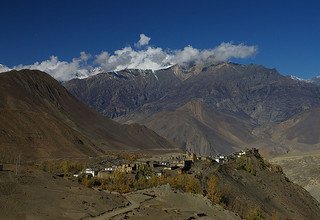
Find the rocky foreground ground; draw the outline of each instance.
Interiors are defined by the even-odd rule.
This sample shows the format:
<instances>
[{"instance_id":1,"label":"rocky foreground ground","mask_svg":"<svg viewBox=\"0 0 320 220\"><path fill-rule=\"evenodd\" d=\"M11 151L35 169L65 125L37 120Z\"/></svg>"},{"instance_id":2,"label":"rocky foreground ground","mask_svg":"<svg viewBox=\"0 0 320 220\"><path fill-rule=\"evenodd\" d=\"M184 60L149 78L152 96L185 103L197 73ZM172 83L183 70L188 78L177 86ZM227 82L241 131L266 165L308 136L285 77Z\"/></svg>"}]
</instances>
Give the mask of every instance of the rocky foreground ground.
<instances>
[{"instance_id":1,"label":"rocky foreground ground","mask_svg":"<svg viewBox=\"0 0 320 220\"><path fill-rule=\"evenodd\" d=\"M157 187L130 193L123 195L130 201L130 205L126 207L117 209L92 219L130 219L134 220L147 219L196 219L200 218L203 219L230 220L242 219L237 215L224 209L218 205L213 205L212 202L202 195L189 193L185 193L174 190L168 185L165 185Z\"/></svg>"},{"instance_id":2,"label":"rocky foreground ground","mask_svg":"<svg viewBox=\"0 0 320 220\"><path fill-rule=\"evenodd\" d=\"M13 165L9 170L0 171L0 216L10 219L106 219L122 219L126 218L135 219L186 219L190 218L215 219L240 219L237 215L224 209L218 205L214 205L206 198L201 195L179 192L174 190L168 185L150 189L142 190L122 195L115 193L90 189L82 186L75 181L70 180L38 170L27 168L20 169L20 172L16 176Z\"/></svg>"},{"instance_id":3,"label":"rocky foreground ground","mask_svg":"<svg viewBox=\"0 0 320 220\"><path fill-rule=\"evenodd\" d=\"M84 187L77 182L65 179L61 177L37 170L33 169L27 169L23 168L17 175L11 170L0 171L0 219L80 219L86 217L99 215L104 212L113 210L115 208L128 205L128 201L120 195L109 194Z\"/></svg>"},{"instance_id":4,"label":"rocky foreground ground","mask_svg":"<svg viewBox=\"0 0 320 220\"><path fill-rule=\"evenodd\" d=\"M126 183L126 178L122 179L116 175L111 180L107 179L103 181L95 178L80 180L69 175L65 175L54 172L45 171L49 167L37 165L21 165L16 173L14 165L4 164L4 170L0 172L0 218L12 219L136 219L232 219L247 218L252 215L256 217L283 219L319 219L320 204L306 190L318 199L319 185L318 173L319 163L319 157L309 155L291 156L273 159L274 162L283 163L287 177L280 166L272 164L265 160L256 152L251 152L245 156L232 158L226 163L220 164L207 160L196 160L188 172L170 177L155 177L148 182L147 179L143 180L144 185L139 185L140 181L131 183L131 188L121 194L105 190L110 182L114 184L122 184ZM302 185L305 189L293 183L290 179ZM93 185L87 184L89 180Z\"/></svg>"}]
</instances>

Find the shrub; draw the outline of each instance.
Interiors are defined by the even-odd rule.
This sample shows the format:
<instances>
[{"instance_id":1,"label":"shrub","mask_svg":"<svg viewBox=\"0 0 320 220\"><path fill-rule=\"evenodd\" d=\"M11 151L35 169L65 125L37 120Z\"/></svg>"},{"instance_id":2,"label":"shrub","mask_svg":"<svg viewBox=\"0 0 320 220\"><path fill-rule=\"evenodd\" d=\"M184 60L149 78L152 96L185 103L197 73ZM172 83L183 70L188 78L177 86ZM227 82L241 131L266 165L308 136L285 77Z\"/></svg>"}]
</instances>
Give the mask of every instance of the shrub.
<instances>
[{"instance_id":1,"label":"shrub","mask_svg":"<svg viewBox=\"0 0 320 220\"><path fill-rule=\"evenodd\" d=\"M277 173L283 173L283 170L281 166L280 165L272 164L271 167L271 171Z\"/></svg>"},{"instance_id":2,"label":"shrub","mask_svg":"<svg viewBox=\"0 0 320 220\"><path fill-rule=\"evenodd\" d=\"M116 191L120 193L126 193L131 191L133 187L133 183L134 183L132 179L130 179L126 173L122 172L115 172L112 179L111 180L111 184L108 184L107 186L108 190L112 191Z\"/></svg>"},{"instance_id":3,"label":"shrub","mask_svg":"<svg viewBox=\"0 0 320 220\"><path fill-rule=\"evenodd\" d=\"M78 182L84 186L89 188L94 187L99 187L104 185L104 180L97 178L89 176L87 176L83 174L78 177Z\"/></svg>"},{"instance_id":4,"label":"shrub","mask_svg":"<svg viewBox=\"0 0 320 220\"><path fill-rule=\"evenodd\" d=\"M55 173L62 173L65 175L71 175L75 173L78 173L86 167L86 163L82 162L67 160L64 160L60 161L46 161L41 163L40 166L41 169L46 172Z\"/></svg>"},{"instance_id":5,"label":"shrub","mask_svg":"<svg viewBox=\"0 0 320 220\"><path fill-rule=\"evenodd\" d=\"M144 180L146 176L153 176L154 174L153 170L152 169L152 168L147 165L143 164L142 164L138 166L138 171L136 177L138 179L143 178Z\"/></svg>"},{"instance_id":6,"label":"shrub","mask_svg":"<svg viewBox=\"0 0 320 220\"><path fill-rule=\"evenodd\" d=\"M87 187L99 186L105 189L112 191L116 191L120 193L125 193L129 192L133 190L137 190L149 188L154 187L161 185L170 184L171 187L185 192L196 193L201 193L202 189L199 179L194 176L186 174L179 174L175 176L171 176L167 177L163 176L157 177L159 176L153 176L149 179L147 179L142 175L137 175L137 178L133 179L127 174L123 172L115 172L113 175L106 179L102 180L97 178L92 178L84 176L86 175L81 175L78 179L80 183Z\"/></svg>"},{"instance_id":7,"label":"shrub","mask_svg":"<svg viewBox=\"0 0 320 220\"><path fill-rule=\"evenodd\" d=\"M173 177L168 177L168 180L167 178L169 185L170 183L170 186L176 189L178 189L184 191L185 191L185 187L186 183L185 175L179 174L180 175L172 176Z\"/></svg>"},{"instance_id":8,"label":"shrub","mask_svg":"<svg viewBox=\"0 0 320 220\"><path fill-rule=\"evenodd\" d=\"M260 207L255 207L257 208L250 209L247 214L246 219L247 220L259 220L264 219L264 217L262 213L262 211Z\"/></svg>"},{"instance_id":9,"label":"shrub","mask_svg":"<svg viewBox=\"0 0 320 220\"><path fill-rule=\"evenodd\" d=\"M236 169L240 170L244 170L254 175L256 175L256 170L255 170L253 162L250 160L251 159L244 156L242 156L236 159Z\"/></svg>"},{"instance_id":10,"label":"shrub","mask_svg":"<svg viewBox=\"0 0 320 220\"><path fill-rule=\"evenodd\" d=\"M276 213L274 211L271 216L271 220L278 220L279 219Z\"/></svg>"},{"instance_id":11,"label":"shrub","mask_svg":"<svg viewBox=\"0 0 320 220\"><path fill-rule=\"evenodd\" d=\"M83 185L84 186L90 188L88 187L92 187L92 180L89 178L83 178L81 181L81 182Z\"/></svg>"}]
</instances>

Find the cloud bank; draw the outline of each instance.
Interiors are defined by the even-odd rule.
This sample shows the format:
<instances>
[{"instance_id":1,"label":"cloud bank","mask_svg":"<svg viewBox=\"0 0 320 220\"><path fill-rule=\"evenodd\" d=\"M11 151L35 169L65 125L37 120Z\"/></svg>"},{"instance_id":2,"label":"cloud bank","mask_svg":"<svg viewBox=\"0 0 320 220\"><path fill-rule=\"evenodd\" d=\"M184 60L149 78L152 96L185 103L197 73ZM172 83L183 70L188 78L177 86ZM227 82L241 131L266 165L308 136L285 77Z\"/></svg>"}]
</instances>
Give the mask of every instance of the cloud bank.
<instances>
[{"instance_id":1,"label":"cloud bank","mask_svg":"<svg viewBox=\"0 0 320 220\"><path fill-rule=\"evenodd\" d=\"M11 69L1 64L0 65L0 73L3 72L10 71Z\"/></svg>"},{"instance_id":2,"label":"cloud bank","mask_svg":"<svg viewBox=\"0 0 320 220\"><path fill-rule=\"evenodd\" d=\"M249 46L242 44L236 45L232 43L222 43L216 47L211 49L198 49L191 46L187 46L182 49L178 50L163 49L159 47L150 46L149 43L151 39L144 34L140 34L140 40L134 44L134 47L128 46L116 51L112 54L108 53L107 51L103 51L99 54L93 55L81 52L79 57L73 58L71 62L64 61L60 61L57 56L52 56L47 60L29 65L21 65L15 66L11 69L37 69L46 72L58 80L65 81L75 78L85 78L89 76L94 75L100 72L115 71L126 69L144 69L159 70L175 64L185 65L189 63L220 62L227 61L233 58L242 58L242 59L250 57L257 53L257 46ZM10 70L9 68L0 64L0 72L4 72Z\"/></svg>"}]
</instances>

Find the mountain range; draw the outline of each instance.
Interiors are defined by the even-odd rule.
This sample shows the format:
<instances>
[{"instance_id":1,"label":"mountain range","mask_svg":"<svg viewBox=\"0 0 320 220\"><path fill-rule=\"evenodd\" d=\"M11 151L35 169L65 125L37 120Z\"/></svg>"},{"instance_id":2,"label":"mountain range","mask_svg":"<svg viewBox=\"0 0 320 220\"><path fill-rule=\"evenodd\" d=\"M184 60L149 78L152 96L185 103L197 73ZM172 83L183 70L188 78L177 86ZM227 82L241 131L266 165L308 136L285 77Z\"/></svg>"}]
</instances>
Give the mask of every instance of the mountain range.
<instances>
[{"instance_id":1,"label":"mountain range","mask_svg":"<svg viewBox=\"0 0 320 220\"><path fill-rule=\"evenodd\" d=\"M17 163L15 176L23 184L28 183L22 177L35 171L23 171L21 176L17 175L20 158L25 162L36 162L37 166L48 160L69 163L64 159L78 160L92 157L96 160L103 159L112 151L141 152L151 154L168 152L171 159L179 149L186 149L200 155L227 154L244 148L257 147L265 154L291 153L286 154L291 162L293 153L300 154L319 149L320 135L319 129L320 121L320 87L315 84L280 75L276 70L254 65L242 65L231 63L207 64L191 64L187 66L174 66L157 71L129 70L103 73L84 79L76 79L63 83L57 81L44 72L33 70L10 71L0 74L0 163ZM244 156L230 155L227 163L218 164L207 159L196 160L189 171L207 187L206 182L213 177L217 199L224 207L244 217L252 212L251 207L254 207L267 217L310 219L317 219L319 215L319 204L307 191L294 184L285 176L280 166L269 164L256 150L247 150ZM318 198L316 181L316 170L307 168L304 164L314 161L309 156L298 164L306 175L297 174L303 181L316 198ZM5 191L15 190L17 184L4 182L8 187L1 187ZM33 183L37 186L37 177L32 175ZM24 199L26 193L22 191L18 195ZM3 171L3 176L12 174ZM41 176L44 185L46 179ZM46 197L50 194L45 189ZM58 178L50 174L50 178ZM166 156L161 153L160 158ZM7 207L20 207L15 205Z\"/></svg>"},{"instance_id":2,"label":"mountain range","mask_svg":"<svg viewBox=\"0 0 320 220\"><path fill-rule=\"evenodd\" d=\"M135 123L143 124L182 148L190 150L201 155L210 155L218 153L228 153L236 150L254 146L261 148L264 153L275 154L291 151L318 149L320 133L312 128L318 127L317 118L320 105L320 88L317 84L294 79L288 76L283 76L274 69L270 69L260 65L243 65L227 62L218 63L175 65L159 71L127 69L121 71L101 73L84 79L73 79L63 84L75 97L106 116L110 117L119 122L128 124Z\"/></svg>"}]
</instances>

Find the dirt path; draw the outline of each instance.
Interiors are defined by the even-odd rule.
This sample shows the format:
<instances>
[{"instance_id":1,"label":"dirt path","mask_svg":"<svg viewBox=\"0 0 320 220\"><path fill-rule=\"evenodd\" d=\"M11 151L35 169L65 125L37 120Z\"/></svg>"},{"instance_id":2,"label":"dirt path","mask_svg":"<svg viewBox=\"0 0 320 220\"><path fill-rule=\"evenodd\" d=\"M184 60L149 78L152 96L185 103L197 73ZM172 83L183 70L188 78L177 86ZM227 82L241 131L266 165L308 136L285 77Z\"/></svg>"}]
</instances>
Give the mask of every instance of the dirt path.
<instances>
[{"instance_id":1,"label":"dirt path","mask_svg":"<svg viewBox=\"0 0 320 220\"><path fill-rule=\"evenodd\" d=\"M105 213L95 217L90 218L90 219L101 220L109 219L116 216L123 214L124 214L140 207L141 203L145 202L145 201L153 199L154 197L146 195L147 196L143 199L138 200L132 195L135 195L131 193L129 194L124 194L123 197L127 199L129 201L130 205L127 206L122 208L118 208L112 211L108 212Z\"/></svg>"},{"instance_id":2,"label":"dirt path","mask_svg":"<svg viewBox=\"0 0 320 220\"><path fill-rule=\"evenodd\" d=\"M131 203L124 207L120 207L96 217L89 219L113 219L118 220L128 218L135 220L142 220L157 219L161 220L174 219L192 219L197 218L223 220L230 220L241 219L233 213L228 211L217 205L212 205L211 201L201 195L180 192L171 189L170 185L164 185L158 187L137 191L122 195L126 199Z\"/></svg>"}]
</instances>

